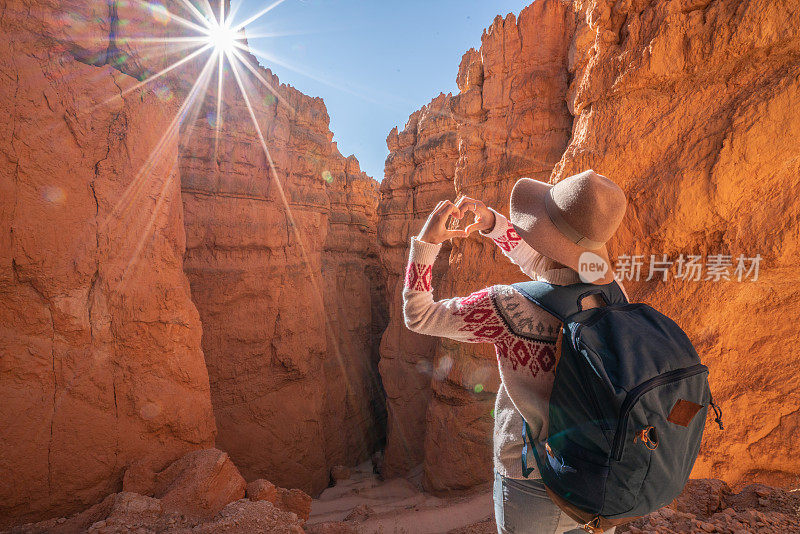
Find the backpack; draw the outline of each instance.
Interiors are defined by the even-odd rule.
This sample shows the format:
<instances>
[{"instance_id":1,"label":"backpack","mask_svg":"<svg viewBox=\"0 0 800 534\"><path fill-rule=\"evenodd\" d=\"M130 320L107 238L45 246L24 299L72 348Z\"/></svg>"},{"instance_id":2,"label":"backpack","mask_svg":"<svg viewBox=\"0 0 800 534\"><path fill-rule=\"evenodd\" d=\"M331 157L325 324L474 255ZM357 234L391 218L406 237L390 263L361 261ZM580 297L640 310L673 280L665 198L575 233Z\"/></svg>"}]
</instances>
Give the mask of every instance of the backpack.
<instances>
[{"instance_id":1,"label":"backpack","mask_svg":"<svg viewBox=\"0 0 800 534\"><path fill-rule=\"evenodd\" d=\"M546 439L535 443L528 426L524 423L522 460L523 474L527 477L533 471L528 467L530 448L550 498L589 532L599 532L647 514L669 504L683 490L699 451L709 405L714 409L715 420L722 430L721 411L713 402L708 383L708 368L702 364L688 337L674 321L644 303L629 303L616 281L603 285L581 283L562 286L532 280L512 285L524 296L562 321L562 339L549 406L549 425ZM600 295L607 306L581 310L582 299L593 294Z\"/></svg>"}]
</instances>

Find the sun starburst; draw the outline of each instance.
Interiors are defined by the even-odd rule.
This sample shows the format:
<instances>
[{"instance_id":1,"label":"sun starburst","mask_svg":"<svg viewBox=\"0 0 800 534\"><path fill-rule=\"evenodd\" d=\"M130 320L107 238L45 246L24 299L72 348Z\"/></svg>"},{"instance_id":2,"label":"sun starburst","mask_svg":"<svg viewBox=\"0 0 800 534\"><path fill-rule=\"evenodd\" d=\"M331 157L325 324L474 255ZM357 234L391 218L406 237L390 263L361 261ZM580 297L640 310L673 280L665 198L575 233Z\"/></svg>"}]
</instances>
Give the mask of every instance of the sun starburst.
<instances>
[{"instance_id":1,"label":"sun starburst","mask_svg":"<svg viewBox=\"0 0 800 534\"><path fill-rule=\"evenodd\" d=\"M300 234L280 178L258 120L251 93L256 89L244 75L248 74L271 94L272 100L283 106L293 115L295 111L262 73L247 44L244 28L285 1L278 0L241 22L234 24L235 7L229 14L225 12L226 0L219 0L219 10L215 13L208 0L176 0L189 14L189 18L173 12L159 4L142 1L138 3L162 24L176 23L181 32L171 31L169 36L141 36L125 40L135 45L141 43L149 47L160 44L165 45L167 54L162 57L178 53L179 58L105 101L85 111L90 112L97 108L152 84L157 95L162 82L154 83L190 63L206 58L175 116L148 158L110 213L106 224L124 224L132 212L135 200L144 188L151 170L164 156L165 147L184 130L184 137L191 135L192 127L206 96L216 70L216 87L215 112L209 114L209 122L214 128L214 160L218 155L220 135L223 123L223 108L226 98L238 100L244 104L257 136L257 141L266 156L268 179L273 180L306 265L311 266L303 238ZM152 219L142 234L125 271L126 275L138 261L139 253L153 229ZM238 88L239 99L224 91L226 72L230 73ZM155 206L159 207L168 185L164 184ZM322 291L316 279L314 285Z\"/></svg>"},{"instance_id":2,"label":"sun starburst","mask_svg":"<svg viewBox=\"0 0 800 534\"><path fill-rule=\"evenodd\" d=\"M294 110L259 70L249 49L245 36L245 28L285 1L277 0L243 21L234 24L235 8L227 14L225 10L226 0L219 0L219 10L215 12L208 0L175 0L189 15L176 13L160 4L139 0L139 5L163 25L172 24L181 29L178 33L171 31L169 36L141 36L125 39L133 44L151 47L159 44L166 45L168 54L178 53L179 58L95 107L101 106L150 85L192 62L207 58L191 88L187 94L163 139L170 138L178 133L190 117L196 116L206 96L214 71L216 71L216 109L213 116L215 158L218 152L220 133L223 122L224 89L227 67L236 83L242 100L248 109L248 114L258 135L259 143L267 155L267 160L270 164L270 176L278 182L278 187L282 192L282 186L254 111L243 74L245 70L271 94L280 105L284 106L293 114ZM118 215L126 210L127 193L120 200L112 214ZM151 159L159 158L161 143L151 155ZM136 191L139 185L133 183L129 185L129 191ZM284 202L287 212L292 213L289 205Z\"/></svg>"},{"instance_id":3,"label":"sun starburst","mask_svg":"<svg viewBox=\"0 0 800 534\"><path fill-rule=\"evenodd\" d=\"M220 136L224 118L223 107L244 106L254 129L258 144L265 154L267 167L264 179L271 180L285 211L287 225L292 233L319 305L325 305L319 268L315 268L278 171L258 119L253 93L258 89L253 80L271 94L270 101L288 110L290 116L295 115L295 110L276 88L272 86L254 56L258 56L264 61L289 67L308 76L314 76L278 60L263 50L252 50L246 41L245 28L284 2L277 0L241 22L234 23L237 5L228 13L224 12L226 0L219 0L219 10L215 12L208 0L174 0L189 12L187 16L172 12L161 5L138 0L132 0L151 12L160 24L174 23L182 29L177 35L172 31L168 37L144 36L127 39L134 45L141 43L149 50L157 50L164 44L168 52L159 57L140 54L139 59L163 59L176 54L180 57L100 104L106 104L152 84L157 95L162 82L154 83L190 63L205 60L199 71L176 114L145 162L115 205L104 224L125 227L136 214L137 198L143 196L152 177L160 174L152 171L165 159L169 146L173 146L179 137L185 141L204 102L216 70L215 114L209 123L214 129L214 159L217 159ZM155 205L142 232L134 238L138 241L123 273L123 284L138 263L140 254L156 227L155 223L174 176L170 174L161 186ZM334 341L330 346L344 377L348 392L353 391L350 374L339 347L338 334L326 314L322 314L326 336ZM238 97L223 90L228 73L238 87ZM329 171L322 174L327 184L333 181Z\"/></svg>"},{"instance_id":4,"label":"sun starburst","mask_svg":"<svg viewBox=\"0 0 800 534\"><path fill-rule=\"evenodd\" d=\"M158 5L158 16L174 23L193 34L165 37L144 37L130 40L151 44L160 43L181 47L182 57L111 98L118 98L152 83L188 63L208 54L206 61L174 118L147 162L127 189L110 216L121 222L132 204L131 199L136 196L153 165L160 157L167 140L175 138L185 122L196 115L206 95L213 72L216 71L216 108L213 124L215 130L214 149L216 159L223 119L225 67L228 66L255 131L258 142L266 157L269 178L273 180L304 262L310 272L311 283L322 303L322 289L307 250L270 151L258 120L252 97L249 93L244 74L248 73L293 115L295 110L264 76L253 57L253 53L267 59L267 54L250 50L245 37L244 28L254 22L286 0L277 0L243 21L234 24L235 9L229 13L225 13L225 0L219 0L219 11L215 13L208 0L200 0L200 9L191 0L179 0L194 20L176 14ZM137 261L138 254L152 230L152 219L128 265L126 274ZM333 330L326 320L328 334L335 337ZM152 10L152 4L140 3ZM163 185L161 197L167 188ZM337 350L337 358L342 362ZM160 196L157 205L162 201Z\"/></svg>"}]
</instances>

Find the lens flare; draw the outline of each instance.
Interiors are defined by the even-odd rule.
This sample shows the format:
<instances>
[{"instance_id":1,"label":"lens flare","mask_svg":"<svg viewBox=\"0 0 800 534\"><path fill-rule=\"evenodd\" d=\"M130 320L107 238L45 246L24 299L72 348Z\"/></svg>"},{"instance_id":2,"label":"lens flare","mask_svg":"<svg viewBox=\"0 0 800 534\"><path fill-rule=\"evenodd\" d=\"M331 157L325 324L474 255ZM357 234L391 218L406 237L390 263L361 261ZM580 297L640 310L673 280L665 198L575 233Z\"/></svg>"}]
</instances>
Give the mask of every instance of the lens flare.
<instances>
[{"instance_id":1,"label":"lens flare","mask_svg":"<svg viewBox=\"0 0 800 534\"><path fill-rule=\"evenodd\" d=\"M158 98L163 102L169 102L174 96L169 86L164 84L160 84L154 88L153 91Z\"/></svg>"},{"instance_id":2,"label":"lens flare","mask_svg":"<svg viewBox=\"0 0 800 534\"><path fill-rule=\"evenodd\" d=\"M171 17L169 12L166 7L161 4L157 2L153 2L148 5L151 14L155 21L163 25L167 25L170 21Z\"/></svg>"},{"instance_id":3,"label":"lens flare","mask_svg":"<svg viewBox=\"0 0 800 534\"><path fill-rule=\"evenodd\" d=\"M56 186L48 186L43 189L42 195L43 199L50 203L57 204L63 203L66 198L64 191L60 188Z\"/></svg>"},{"instance_id":4,"label":"lens flare","mask_svg":"<svg viewBox=\"0 0 800 534\"><path fill-rule=\"evenodd\" d=\"M213 111L209 111L206 115L206 119L209 125L209 126L217 128L216 127L218 118L217 117L216 113Z\"/></svg>"}]
</instances>

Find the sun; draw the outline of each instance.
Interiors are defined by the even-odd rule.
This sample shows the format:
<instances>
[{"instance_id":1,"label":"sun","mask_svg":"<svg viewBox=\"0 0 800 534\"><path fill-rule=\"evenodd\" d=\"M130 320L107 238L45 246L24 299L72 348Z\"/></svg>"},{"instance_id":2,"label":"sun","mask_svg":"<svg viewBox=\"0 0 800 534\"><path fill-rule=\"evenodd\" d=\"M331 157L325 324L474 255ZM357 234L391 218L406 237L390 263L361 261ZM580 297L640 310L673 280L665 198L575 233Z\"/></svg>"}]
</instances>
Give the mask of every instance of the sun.
<instances>
[{"instance_id":1,"label":"sun","mask_svg":"<svg viewBox=\"0 0 800 534\"><path fill-rule=\"evenodd\" d=\"M234 29L224 22L220 23L215 22L208 30L207 42L217 51L226 55L231 54L237 47L238 43L241 39L240 34Z\"/></svg>"}]
</instances>

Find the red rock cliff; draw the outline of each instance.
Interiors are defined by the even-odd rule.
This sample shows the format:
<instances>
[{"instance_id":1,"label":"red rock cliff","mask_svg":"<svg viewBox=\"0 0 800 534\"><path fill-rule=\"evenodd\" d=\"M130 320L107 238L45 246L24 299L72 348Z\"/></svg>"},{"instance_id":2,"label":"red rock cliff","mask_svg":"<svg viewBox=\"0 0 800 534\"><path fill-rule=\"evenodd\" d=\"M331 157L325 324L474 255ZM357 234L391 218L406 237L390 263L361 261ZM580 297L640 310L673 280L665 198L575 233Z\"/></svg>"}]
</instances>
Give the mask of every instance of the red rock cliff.
<instances>
[{"instance_id":1,"label":"red rock cliff","mask_svg":"<svg viewBox=\"0 0 800 534\"><path fill-rule=\"evenodd\" d=\"M454 191L452 176L458 156L451 96L441 95L412 115L401 133L394 128L387 138L390 154L386 161L384 180L381 184L378 233L381 249L381 262L385 273L391 320L383 336L380 349L380 369L389 415L383 473L387 478L403 473L422 462L425 431L425 412L430 400L433 365L432 352L437 340L408 331L402 322L401 295L409 235L418 232L429 211L442 199L452 198ZM447 252L449 245L445 244L434 274L434 282L437 286L447 269Z\"/></svg>"},{"instance_id":2,"label":"red rock cliff","mask_svg":"<svg viewBox=\"0 0 800 534\"><path fill-rule=\"evenodd\" d=\"M399 302L399 281L409 236L418 231L433 202L413 204L414 185L407 178L426 171L427 161L458 161L438 177L438 191L474 195L507 213L509 189L522 175L552 182L589 167L614 179L627 193L630 205L621 228L611 245L612 259L624 254L666 254L674 260L680 254L762 254L762 271L757 282L713 281L626 282L633 299L649 303L673 317L687 332L711 371L712 390L726 413L726 432L710 426L693 476L715 476L735 484L753 479L788 485L800 475L790 437L797 430L800 398L793 385L800 372L797 360L785 355L797 340L796 269L798 203L791 193L798 181L798 49L798 10L768 2L704 1L636 2L538 0L515 17L497 18L483 36L481 48L465 53L457 76L460 93L451 97L448 129L437 134L452 141L417 161L407 157L414 138L402 145L391 138L379 212L388 215L379 225L383 261L389 274L391 321L383 342L381 372L387 388L389 411L387 465L401 465L397 452L409 447L408 458L424 461L427 488L445 490L472 486L490 477L491 409L497 378L491 348L416 337L403 328ZM437 268L439 297L465 294L488 284L518 281L521 275L480 237L456 242ZM412 363L426 361L441 372L430 377ZM418 391L425 391L426 416L420 415ZM412 438L391 430L413 428ZM406 162L398 172L396 160Z\"/></svg>"},{"instance_id":3,"label":"red rock cliff","mask_svg":"<svg viewBox=\"0 0 800 534\"><path fill-rule=\"evenodd\" d=\"M108 10L78 5L73 15L87 24L80 33L65 35L66 15L57 5L6 2L1 16L0 67L4 80L0 87L0 357L0 524L79 510L118 490L125 467L134 460L143 460L160 469L190 449L213 445L215 431L208 377L200 345L201 327L183 268L185 237L177 161L179 139L175 130L165 136L178 106L164 104L152 91L121 93L137 80L116 70L85 64L89 57L101 64L109 47Z\"/></svg>"},{"instance_id":4,"label":"red rock cliff","mask_svg":"<svg viewBox=\"0 0 800 534\"><path fill-rule=\"evenodd\" d=\"M266 478L280 485L317 494L329 484L331 467L338 464L354 465L368 458L384 437L385 406L377 368L379 338L387 322L376 235L377 182L360 170L357 158L341 156L334 142L324 102L283 84L251 54L241 50L241 56L256 73L236 63L275 169L273 173L232 69L223 78L222 107L218 118L216 74L183 125L178 153L187 243L184 266L203 327L202 346L209 372L211 395L218 431L216 445L229 454L246 479ZM132 72L157 72L182 55L138 43L135 27L151 14L133 3L117 9L117 15L132 21L117 29L124 48L125 67ZM170 73L163 84L181 99L200 76L207 54ZM179 25L169 24L148 28L149 33L185 32ZM180 1L166 4L170 11L191 17ZM219 0L210 2L216 12Z\"/></svg>"},{"instance_id":5,"label":"red rock cliff","mask_svg":"<svg viewBox=\"0 0 800 534\"><path fill-rule=\"evenodd\" d=\"M800 203L794 193L800 184L800 61L800 2L680 1L654 3L578 2L578 24L573 43L567 104L575 115L571 142L551 178L556 181L580 168L591 167L611 177L626 191L630 204L612 251L617 254L666 254L674 260L681 254L732 255L731 281L681 281L629 283L633 295L670 315L684 328L711 371L711 388L727 416L723 433L709 419L704 446L692 476L720 478L735 484L750 481L796 486L800 475L797 444L789 438L800 429L800 391L794 386L800 374L800 361L789 354L800 338L797 298ZM758 281L737 282L733 272L738 254L762 257Z\"/></svg>"},{"instance_id":6,"label":"red rock cliff","mask_svg":"<svg viewBox=\"0 0 800 534\"><path fill-rule=\"evenodd\" d=\"M376 242L377 183L360 170L356 159L341 156L332 140L324 103L281 84L268 70L258 69L288 105L281 105L252 79L250 95L283 187L284 204L242 99L228 74L219 144L215 148L214 90L194 107L177 113L207 57L202 56L133 91L138 81L181 58L161 45L136 40L141 36L171 36L180 32L156 5L145 10L140 3L73 2L66 6L43 2L7 2L1 17L0 68L5 81L0 89L2 176L0 187L0 469L0 526L72 513L120 489L127 466L159 470L189 450L215 445L225 448L247 479L266 477L284 486L316 492L328 485L331 466L365 461L382 439L386 411L377 371L377 346L386 321ZM188 19L192 16L175 1L166 8Z\"/></svg>"},{"instance_id":7,"label":"red rock cliff","mask_svg":"<svg viewBox=\"0 0 800 534\"><path fill-rule=\"evenodd\" d=\"M383 396L377 374L377 343L385 324L384 299L379 279L375 223L378 183L360 170L358 160L341 156L332 140L325 103L282 84L267 69L259 69L287 104L279 103L264 87L252 87L251 99L276 168L277 179L272 175L247 110L232 82L226 93L223 130L215 156L215 125L206 118L215 108L215 96L210 94L190 136L185 136L181 146L180 165L187 234L186 270L203 325L203 346L211 382L211 394L218 427L217 446L229 453L246 479L266 477L277 484L317 493L328 485L332 465L363 462L375 449L383 434Z\"/></svg>"}]
</instances>

